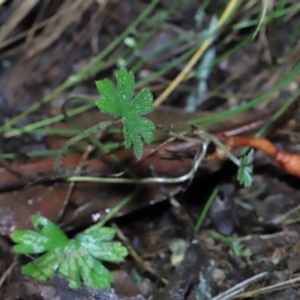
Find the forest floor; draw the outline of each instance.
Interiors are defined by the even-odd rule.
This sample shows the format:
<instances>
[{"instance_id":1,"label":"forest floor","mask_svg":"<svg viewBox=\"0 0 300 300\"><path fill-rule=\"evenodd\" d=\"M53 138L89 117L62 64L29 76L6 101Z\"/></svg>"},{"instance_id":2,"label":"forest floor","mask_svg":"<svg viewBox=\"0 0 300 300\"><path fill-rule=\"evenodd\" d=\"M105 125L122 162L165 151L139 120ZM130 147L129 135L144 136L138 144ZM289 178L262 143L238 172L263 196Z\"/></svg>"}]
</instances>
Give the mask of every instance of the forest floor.
<instances>
[{"instance_id":1,"label":"forest floor","mask_svg":"<svg viewBox=\"0 0 300 300\"><path fill-rule=\"evenodd\" d=\"M224 142L234 135L265 138L285 153L300 154L300 125L299 105L300 99L300 3L295 0L250 1L142 0L69 0L57 1L7 0L0 3L0 298L9 300L26 299L133 299L196 300L257 299L300 299L300 203L299 178L262 151L254 151L253 172L248 174L246 187L237 180L237 166L230 160L206 159L188 180L141 184L133 178L177 178L190 172L205 141L199 138L198 149L185 147L190 140L195 141L195 127ZM99 290L85 284L78 290L68 288L68 278L57 275L46 281L39 281L22 273L20 268L37 257L16 255L10 236L18 229L32 229L31 215L42 215L55 222L71 239L107 216L106 225L115 228L117 239L127 247L129 254L122 264L104 263L113 275L112 288ZM157 125L153 143L145 147L145 152L155 150L156 154L137 162L131 149L124 150L118 126L100 132L91 139L85 139L69 148L61 166L71 174L115 178L133 177L130 185L117 182L70 182L56 176L53 168L56 155L65 142L85 129L112 117L100 113L94 103L99 97L94 81L108 78L115 83L115 71L124 66L135 74L137 92L147 86L154 95L155 110L147 116ZM233 153L239 162L247 150L238 147ZM207 156L217 151L213 138L208 145ZM176 132L176 140L167 140Z\"/></svg>"}]
</instances>

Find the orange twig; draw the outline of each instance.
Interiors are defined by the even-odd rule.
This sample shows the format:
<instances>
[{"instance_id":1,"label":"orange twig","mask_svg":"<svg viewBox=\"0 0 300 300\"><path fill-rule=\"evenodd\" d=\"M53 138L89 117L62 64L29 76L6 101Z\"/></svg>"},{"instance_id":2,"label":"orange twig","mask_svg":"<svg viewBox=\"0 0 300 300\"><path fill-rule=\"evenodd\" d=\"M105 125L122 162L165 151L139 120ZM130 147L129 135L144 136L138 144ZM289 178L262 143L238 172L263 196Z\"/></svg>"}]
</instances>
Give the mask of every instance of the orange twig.
<instances>
[{"instance_id":1,"label":"orange twig","mask_svg":"<svg viewBox=\"0 0 300 300\"><path fill-rule=\"evenodd\" d=\"M282 166L287 172L295 176L300 177L300 157L299 155L286 152L279 149L271 142L268 139L262 138L246 137L238 136L233 137L226 138L225 144L229 151L232 151L234 148L246 146L254 148L262 151L272 158L276 162Z\"/></svg>"}]
</instances>

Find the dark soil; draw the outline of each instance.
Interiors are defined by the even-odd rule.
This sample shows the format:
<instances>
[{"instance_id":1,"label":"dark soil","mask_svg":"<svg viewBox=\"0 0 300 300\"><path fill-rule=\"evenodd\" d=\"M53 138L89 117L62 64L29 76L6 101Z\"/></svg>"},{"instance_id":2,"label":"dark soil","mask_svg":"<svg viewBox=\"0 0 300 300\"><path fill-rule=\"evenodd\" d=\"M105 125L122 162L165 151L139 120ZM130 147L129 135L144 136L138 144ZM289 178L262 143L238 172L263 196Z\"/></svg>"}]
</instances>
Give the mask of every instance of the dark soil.
<instances>
[{"instance_id":1,"label":"dark soil","mask_svg":"<svg viewBox=\"0 0 300 300\"><path fill-rule=\"evenodd\" d=\"M300 205L299 178L288 174L264 154L258 151L254 158L253 185L249 188L242 187L237 181L236 167L229 161L203 163L191 182L175 184L145 184L132 202L111 220L110 225L118 229L118 237L131 251L124 264L106 264L115 277L112 289L96 290L86 286L78 290L69 290L67 280L56 275L50 281L40 282L23 275L19 269L33 257L17 257L13 251L10 235L16 229L31 228L30 215L42 214L59 224L71 238L105 215L135 189L135 185L127 185L84 183L76 184L69 195L70 183L53 179L53 164L55 151L80 128L87 128L108 117L93 109L71 118L61 120L18 134L12 134L13 129L23 129L27 126L53 117L70 110L86 103L73 97L98 98L94 81L105 78L114 79L113 73L124 61L141 83L138 87L148 86L157 98L186 65L191 55L176 64L165 73L143 84L154 73L163 69L200 42L203 31L208 29L214 16L221 16L227 1L209 1L201 24L195 20L196 11L200 15L200 2L191 0L183 1L162 0L130 36L137 44L130 47L128 38L109 50L99 67L89 71L88 75L60 90L60 85L76 74L104 49L117 39L147 6L149 1L89 0L40 1L14 0L0 3L0 126L7 124L14 118L43 99L43 103L21 118L11 127L1 127L0 146L0 269L2 277L0 281L0 299L14 300L37 299L131 299L198 300L215 299L300 299L299 281L300 259L299 253L300 239L299 211ZM287 76L299 61L299 8L275 18L258 32L257 36L232 53L228 53L255 31L255 27L233 27L244 22L259 19L262 9L261 2L249 7L244 3L223 28L213 44L216 58L221 58L211 67L209 76L204 80L198 75L180 83L167 100L148 117L166 128L178 122L214 115L241 106L273 89ZM193 165L194 150L166 152L162 157L147 160L140 165L136 165L131 152L116 152L122 162L116 163L99 151L93 151L90 155L92 162L82 174L107 176L130 168L142 177L154 176L175 177L187 173ZM230 129L249 130L238 135L255 135L259 129L254 126L254 120L261 127L286 103L299 88L299 76L253 108L209 127L207 132L225 133ZM285 151L299 153L299 98L269 129L265 136ZM88 144L88 140L77 144L65 158L64 167L75 167ZM219 185L220 189L209 210L199 231L195 233L195 226L212 192ZM114 143L116 151L120 148L120 134L108 131L97 136L104 143ZM274 1L274 7L268 14L292 7L298 1ZM58 132L65 129L73 130L71 134L62 136ZM158 131L156 139L165 139L167 133ZM172 45L161 52L154 52L168 44ZM199 93L201 79L206 88Z\"/></svg>"}]
</instances>

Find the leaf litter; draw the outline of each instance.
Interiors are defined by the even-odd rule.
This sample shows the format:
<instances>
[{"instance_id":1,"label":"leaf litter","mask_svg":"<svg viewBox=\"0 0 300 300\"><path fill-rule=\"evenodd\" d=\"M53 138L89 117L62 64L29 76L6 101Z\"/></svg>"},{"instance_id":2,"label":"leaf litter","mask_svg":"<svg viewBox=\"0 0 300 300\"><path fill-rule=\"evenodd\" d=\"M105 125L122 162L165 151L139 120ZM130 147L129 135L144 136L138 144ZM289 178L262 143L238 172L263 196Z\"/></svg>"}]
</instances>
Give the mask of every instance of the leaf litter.
<instances>
[{"instance_id":1,"label":"leaf litter","mask_svg":"<svg viewBox=\"0 0 300 300\"><path fill-rule=\"evenodd\" d=\"M207 288L212 287L211 295L217 295L259 274L263 274L265 280L260 282L261 286L275 290L278 282L287 283L281 286L282 290L265 295L265 299L288 299L297 294L297 276L299 259L297 255L298 227L298 201L297 180L288 176L263 155L257 152L254 157L255 165L253 172L254 183L250 189L241 189L235 184L234 197L223 203L233 209L234 232L231 236L233 246L237 241L252 251L251 265L241 258L230 254L229 243L224 244L221 239L214 239L206 233L206 229L215 229L207 217L201 234L193 235L191 228L203 207L203 203L211 183L220 179L211 173L219 169L220 165L212 166L205 170L207 179L200 175L198 181L190 187L185 196L186 202L180 201L181 207L172 206L172 213L167 202L151 211L151 206L146 206L147 211L146 216L124 219L122 229L142 255L144 260L150 261L157 272L172 279L168 288L158 287L154 293L165 292L165 300L172 295L179 299L195 296L195 291L199 284L199 278L206 282ZM1 90L3 101L17 107L21 105L25 108L45 94L45 89L53 89L57 84L70 75L70 71L77 68L91 57L98 45L88 48L82 39L68 39L67 27L71 31L77 32L76 22L80 23L84 33L88 31L85 20L99 12L91 1L86 1L86 7L77 6L78 10L72 10L78 17L67 26L58 26L61 30L60 34L54 35L47 47L29 49L35 53L29 60L12 58L12 66L9 70L1 69ZM221 62L219 68L213 69L209 88L221 82L219 92L206 91L207 98L203 100L201 106L216 104L213 114L237 106L264 91L269 91L275 81L290 69L281 68L276 62L282 58L282 53L290 53L289 63L292 67L297 59L297 48L293 42L283 43L280 36L278 40L270 38L275 31L282 32L274 25L269 28L265 35L268 39L270 47L263 43L264 37L263 32L260 38ZM204 251L207 256L206 262L213 261L213 266L202 265L195 257L187 264L193 277L173 270L169 265L168 241L181 236L189 242L197 239L201 247L196 252ZM93 28L94 32L104 25L104 33L109 28L116 28L118 35L136 16L123 14L128 3L118 3L114 6L101 7L108 17L103 17L103 24ZM273 134L272 139L286 150L297 152L297 135L299 119L298 115L292 115L291 120ZM292 85L270 97L269 102L261 104L251 113L255 114L281 104L295 90ZM189 4L180 8L169 22L181 20L183 28L191 30L192 18L186 18L189 12L196 11L195 6ZM176 92L171 95L166 103L174 105L181 105L191 89L198 90L196 86L183 83ZM26 143L26 135L14 140L5 139L6 153L16 152L19 160L28 160L20 150ZM66 20L70 20L62 13L67 11L64 7L73 7L71 1L64 1L64 5L59 10L53 6L45 13L45 19L52 16ZM157 91L156 96L160 93L159 87L166 85L177 74L170 72L167 76L154 82L150 87ZM12 37L19 32L26 32L32 25L25 20L23 24L19 23L14 31L8 32L7 37ZM50 115L45 108L41 113L25 118L25 124L30 124ZM61 95L47 107L55 113L59 102L67 95ZM104 291L95 299L108 299L115 296L113 290ZM290 20L282 25L293 28L297 22L295 17L287 12ZM89 94L93 89L90 83L78 87L79 91ZM48 40L39 32L33 39L31 45L39 45L41 39ZM136 75L141 79L143 74L151 72L156 66L147 66ZM257 288L257 295L255 290L245 293L244 297L258 296L264 292ZM35 282L30 288L49 288L49 284ZM232 41L239 39L245 32L237 31L231 35ZM229 166L225 166L224 176L232 183ZM103 34L101 49L112 37ZM222 106L217 106L217 97L226 99ZM132 4L130 13L137 12L138 5ZM259 7L253 7L248 12L254 16ZM35 139L44 138L43 134L32 133ZM37 144L28 144L29 150L36 150ZM74 59L63 59L68 53L74 55ZM4 58L11 58L9 52L2 52ZM148 294L155 285L148 282ZM202 266L201 274L199 268L191 269L197 263ZM227 217L221 219L217 227L221 227ZM209 289L203 287L203 295L208 295ZM55 32L55 27L49 22L50 31ZM185 286L180 286L179 281L184 277ZM14 11L8 2L4 8ZM285 3L287 11L294 3ZM210 267L214 270L211 277L207 271ZM147 294L147 289L139 285L140 290ZM75 299L73 294L61 299ZM203 25L210 23L208 15ZM268 277L261 272L271 271ZM17 45L11 44L10 49L16 49ZM280 263L280 269L271 270ZM162 186L157 189L161 192L166 187ZM289 249L293 255L285 256ZM20 39L22 44L31 42ZM168 7L168 3L163 3L161 7ZM215 15L221 15L216 7ZM294 282L290 279L291 273L295 278ZM102 78L112 73L107 71ZM19 286L14 286L14 290L20 290ZM5 116L2 112L1 118L3 122ZM74 7L81 2L75 1ZM36 11L42 11L39 5ZM300 84L294 80L293 85ZM279 10L279 4L274 8ZM40 26L38 17L36 23ZM221 51L223 47L217 44Z\"/></svg>"}]
</instances>

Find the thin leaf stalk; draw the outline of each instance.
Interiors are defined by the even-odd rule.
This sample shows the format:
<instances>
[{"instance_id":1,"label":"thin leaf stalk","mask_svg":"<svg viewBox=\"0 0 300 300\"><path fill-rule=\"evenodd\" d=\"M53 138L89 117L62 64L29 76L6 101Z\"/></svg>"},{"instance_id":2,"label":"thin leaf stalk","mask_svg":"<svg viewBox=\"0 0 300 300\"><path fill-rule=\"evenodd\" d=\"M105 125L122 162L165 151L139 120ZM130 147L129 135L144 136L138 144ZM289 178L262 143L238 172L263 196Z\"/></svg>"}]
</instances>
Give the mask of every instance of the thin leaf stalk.
<instances>
[{"instance_id":1,"label":"thin leaf stalk","mask_svg":"<svg viewBox=\"0 0 300 300\"><path fill-rule=\"evenodd\" d=\"M63 158L69 147L87 137L98 132L100 130L107 127L115 124L121 121L120 118L119 120L115 120L102 122L94 126L87 129L80 134L68 140L62 147L59 151L56 157L54 164L54 170L57 176L63 176L63 173L61 168L60 167L61 161L62 163Z\"/></svg>"}]
</instances>

